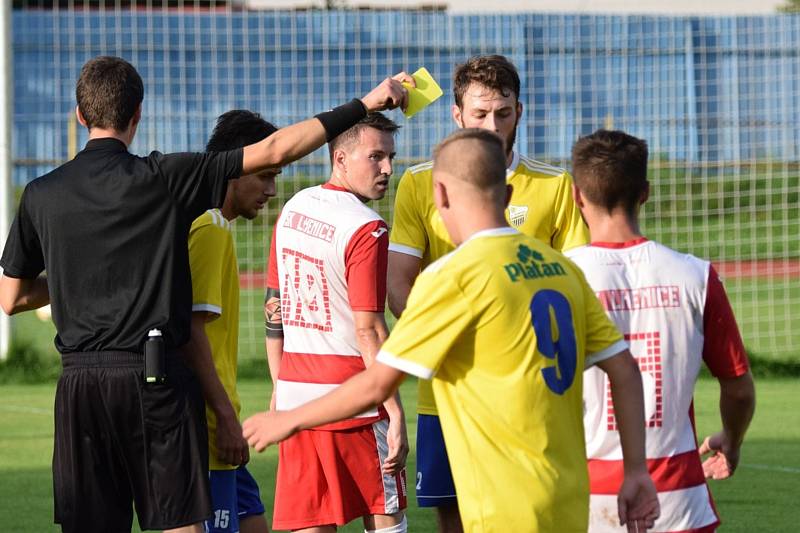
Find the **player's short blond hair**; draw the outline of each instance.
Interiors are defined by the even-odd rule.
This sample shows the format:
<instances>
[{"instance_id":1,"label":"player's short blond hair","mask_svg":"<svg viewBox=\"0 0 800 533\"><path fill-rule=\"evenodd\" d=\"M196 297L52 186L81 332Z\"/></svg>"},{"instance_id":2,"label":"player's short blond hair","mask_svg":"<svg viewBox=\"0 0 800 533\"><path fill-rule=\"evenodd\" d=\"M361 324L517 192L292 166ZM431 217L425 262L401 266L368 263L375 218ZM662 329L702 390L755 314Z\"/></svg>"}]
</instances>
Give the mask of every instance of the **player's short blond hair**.
<instances>
[{"instance_id":1,"label":"player's short blond hair","mask_svg":"<svg viewBox=\"0 0 800 533\"><path fill-rule=\"evenodd\" d=\"M506 155L504 141L496 134L488 130L477 128L467 128L458 130L443 140L434 150L434 163L433 170L434 176L442 171L446 173L484 193L490 193L493 198L505 201L506 169Z\"/></svg>"}]
</instances>

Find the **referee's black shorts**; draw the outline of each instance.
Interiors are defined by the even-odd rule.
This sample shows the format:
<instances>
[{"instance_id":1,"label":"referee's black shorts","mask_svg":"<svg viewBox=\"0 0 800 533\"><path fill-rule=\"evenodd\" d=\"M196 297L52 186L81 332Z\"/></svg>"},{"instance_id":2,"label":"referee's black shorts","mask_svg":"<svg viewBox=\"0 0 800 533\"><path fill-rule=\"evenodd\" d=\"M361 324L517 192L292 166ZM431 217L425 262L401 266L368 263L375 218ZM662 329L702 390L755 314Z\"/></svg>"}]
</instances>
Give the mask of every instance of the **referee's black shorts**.
<instances>
[{"instance_id":1,"label":"referee's black shorts","mask_svg":"<svg viewBox=\"0 0 800 533\"><path fill-rule=\"evenodd\" d=\"M63 355L63 373L58 383L55 402L55 444L53 461L55 518L64 532L99 533L131 532L133 502L142 530L170 529L203 521L212 515L209 493L207 439L204 402L199 385L192 372L183 365L178 354L168 354L167 383L162 385L145 384L143 378L143 355L124 352L86 352Z\"/></svg>"}]
</instances>

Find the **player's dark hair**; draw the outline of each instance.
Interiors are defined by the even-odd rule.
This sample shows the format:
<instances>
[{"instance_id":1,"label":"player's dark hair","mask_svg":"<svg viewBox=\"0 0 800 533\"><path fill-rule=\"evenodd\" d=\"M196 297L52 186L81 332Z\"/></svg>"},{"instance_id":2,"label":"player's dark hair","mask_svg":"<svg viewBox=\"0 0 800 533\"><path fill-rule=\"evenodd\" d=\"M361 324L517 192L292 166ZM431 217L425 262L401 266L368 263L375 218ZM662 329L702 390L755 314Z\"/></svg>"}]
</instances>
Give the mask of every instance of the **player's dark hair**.
<instances>
[{"instance_id":1,"label":"player's dark hair","mask_svg":"<svg viewBox=\"0 0 800 533\"><path fill-rule=\"evenodd\" d=\"M259 142L279 129L275 126L262 118L260 114L246 110L231 110L220 115L206 146L206 151L225 151L243 147Z\"/></svg>"},{"instance_id":2,"label":"player's dark hair","mask_svg":"<svg viewBox=\"0 0 800 533\"><path fill-rule=\"evenodd\" d=\"M81 113L90 129L97 127L121 132L126 130L143 99L144 91L142 79L132 65L123 59L109 56L99 56L88 61L82 68L76 87L76 99Z\"/></svg>"},{"instance_id":3,"label":"player's dark hair","mask_svg":"<svg viewBox=\"0 0 800 533\"><path fill-rule=\"evenodd\" d=\"M453 79L453 87L455 102L458 107L462 108L463 97L469 87L473 83L479 84L499 93L506 98L513 93L518 102L520 94L520 79L516 67L505 57L501 55L472 56L468 61L456 67Z\"/></svg>"},{"instance_id":4,"label":"player's dark hair","mask_svg":"<svg viewBox=\"0 0 800 533\"><path fill-rule=\"evenodd\" d=\"M610 213L616 208L621 206L628 215L633 215L648 187L647 174L648 147L646 141L620 131L612 131L600 129L590 135L582 137L575 143L572 149L573 176L577 186L590 202L603 207Z\"/></svg>"},{"instance_id":5,"label":"player's dark hair","mask_svg":"<svg viewBox=\"0 0 800 533\"><path fill-rule=\"evenodd\" d=\"M438 173L438 168L443 168L446 172L484 192L489 193L493 200L504 207L506 191L506 154L504 141L496 133L480 128L466 128L457 130L435 147L434 152L434 174ZM468 146L455 147L465 141L472 143Z\"/></svg>"},{"instance_id":6,"label":"player's dark hair","mask_svg":"<svg viewBox=\"0 0 800 533\"><path fill-rule=\"evenodd\" d=\"M333 161L333 154L335 150L340 149L345 146L351 145L359 142L360 138L360 132L366 128L372 128L380 131L394 134L399 130L400 126L380 112L371 112L353 126L333 139L329 143L329 152L331 161Z\"/></svg>"}]
</instances>

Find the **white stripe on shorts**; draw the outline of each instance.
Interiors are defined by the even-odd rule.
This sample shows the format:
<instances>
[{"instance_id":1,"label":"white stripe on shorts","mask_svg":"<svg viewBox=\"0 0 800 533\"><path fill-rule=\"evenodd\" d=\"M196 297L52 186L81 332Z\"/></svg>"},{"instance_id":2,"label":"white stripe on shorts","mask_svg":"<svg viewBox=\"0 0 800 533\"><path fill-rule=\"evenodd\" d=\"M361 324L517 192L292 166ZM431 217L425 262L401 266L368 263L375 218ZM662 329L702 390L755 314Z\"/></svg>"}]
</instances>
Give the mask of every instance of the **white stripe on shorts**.
<instances>
[{"instance_id":1,"label":"white stripe on shorts","mask_svg":"<svg viewBox=\"0 0 800 533\"><path fill-rule=\"evenodd\" d=\"M397 482L397 475L387 474L382 471L382 467L384 462L388 456L388 446L387 435L389 422L387 418L376 422L372 426L375 437L382 477L385 505L385 514L394 514L400 511L400 506Z\"/></svg>"}]
</instances>

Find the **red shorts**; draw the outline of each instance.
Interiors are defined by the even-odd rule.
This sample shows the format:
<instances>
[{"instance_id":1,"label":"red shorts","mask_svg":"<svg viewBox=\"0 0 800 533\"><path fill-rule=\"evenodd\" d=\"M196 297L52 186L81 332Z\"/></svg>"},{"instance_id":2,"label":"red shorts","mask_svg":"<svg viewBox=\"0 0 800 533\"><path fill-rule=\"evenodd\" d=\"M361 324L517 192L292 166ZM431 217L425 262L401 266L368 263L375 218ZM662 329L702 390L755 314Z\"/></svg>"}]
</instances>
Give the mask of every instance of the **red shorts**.
<instances>
[{"instance_id":1,"label":"red shorts","mask_svg":"<svg viewBox=\"0 0 800 533\"><path fill-rule=\"evenodd\" d=\"M291 530L326 525L343 525L361 516L373 514L393 514L407 508L405 470L395 476L382 474L381 466L388 452L386 436L389 420L382 420L373 424L344 430L305 430L280 443L273 520L273 530Z\"/></svg>"}]
</instances>

